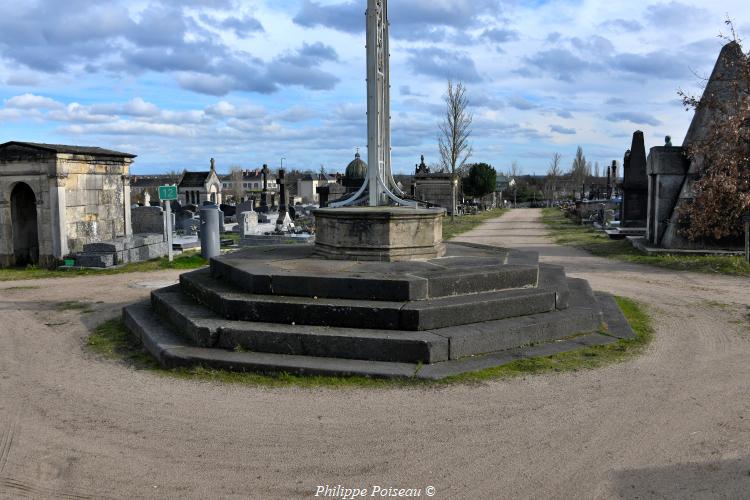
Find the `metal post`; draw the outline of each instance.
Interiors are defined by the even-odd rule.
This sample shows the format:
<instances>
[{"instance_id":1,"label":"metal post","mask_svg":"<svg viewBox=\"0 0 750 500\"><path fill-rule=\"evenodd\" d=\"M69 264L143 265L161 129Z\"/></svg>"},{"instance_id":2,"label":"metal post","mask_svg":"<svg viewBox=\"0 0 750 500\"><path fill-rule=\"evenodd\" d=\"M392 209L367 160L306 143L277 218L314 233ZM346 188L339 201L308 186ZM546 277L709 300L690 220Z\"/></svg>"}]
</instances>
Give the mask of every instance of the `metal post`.
<instances>
[{"instance_id":1,"label":"metal post","mask_svg":"<svg viewBox=\"0 0 750 500\"><path fill-rule=\"evenodd\" d=\"M220 255L219 216L219 211L216 205L210 204L201 206L200 211L200 227L201 255L207 259Z\"/></svg>"},{"instance_id":2,"label":"metal post","mask_svg":"<svg viewBox=\"0 0 750 500\"><path fill-rule=\"evenodd\" d=\"M746 214L743 218L744 223L745 239L745 258L748 263L750 263L750 214Z\"/></svg>"},{"instance_id":3,"label":"metal post","mask_svg":"<svg viewBox=\"0 0 750 500\"><path fill-rule=\"evenodd\" d=\"M173 262L173 236L172 219L171 204L171 200L166 200L166 215L167 221L166 225L167 231L168 257L169 262Z\"/></svg>"}]
</instances>

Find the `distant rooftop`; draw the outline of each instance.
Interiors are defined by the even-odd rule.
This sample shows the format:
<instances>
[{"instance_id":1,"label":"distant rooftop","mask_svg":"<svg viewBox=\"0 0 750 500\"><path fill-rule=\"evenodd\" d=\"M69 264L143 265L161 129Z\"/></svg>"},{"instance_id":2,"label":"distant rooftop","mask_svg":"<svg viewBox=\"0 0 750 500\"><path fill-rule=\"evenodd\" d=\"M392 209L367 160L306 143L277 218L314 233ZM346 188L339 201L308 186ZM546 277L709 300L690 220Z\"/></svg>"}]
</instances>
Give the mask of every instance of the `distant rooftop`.
<instances>
[{"instance_id":1,"label":"distant rooftop","mask_svg":"<svg viewBox=\"0 0 750 500\"><path fill-rule=\"evenodd\" d=\"M206 181L210 174L210 171L196 172L192 172L186 171L183 175L178 187L201 187L205 186Z\"/></svg>"},{"instance_id":2,"label":"distant rooftop","mask_svg":"<svg viewBox=\"0 0 750 500\"><path fill-rule=\"evenodd\" d=\"M92 147L68 145L64 145L40 143L17 141L11 141L0 145L0 148L3 148L14 145L22 146L49 151L60 154L72 154L96 156L111 156L129 158L134 158L137 156L132 154L110 150L98 147Z\"/></svg>"}]
</instances>

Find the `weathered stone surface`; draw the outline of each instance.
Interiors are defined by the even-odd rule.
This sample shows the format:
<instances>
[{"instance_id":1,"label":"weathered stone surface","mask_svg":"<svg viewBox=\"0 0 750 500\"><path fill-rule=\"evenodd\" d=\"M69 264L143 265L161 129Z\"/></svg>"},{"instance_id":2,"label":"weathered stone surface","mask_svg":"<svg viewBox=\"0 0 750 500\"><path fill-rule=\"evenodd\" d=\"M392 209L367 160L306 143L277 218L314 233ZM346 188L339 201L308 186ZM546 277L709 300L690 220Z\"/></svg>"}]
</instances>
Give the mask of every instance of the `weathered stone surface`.
<instances>
[{"instance_id":1,"label":"weathered stone surface","mask_svg":"<svg viewBox=\"0 0 750 500\"><path fill-rule=\"evenodd\" d=\"M76 255L75 260L76 266L83 267L105 268L115 266L115 257L113 253L102 253L84 252Z\"/></svg>"},{"instance_id":2,"label":"weathered stone surface","mask_svg":"<svg viewBox=\"0 0 750 500\"><path fill-rule=\"evenodd\" d=\"M247 211L243 212L240 212L238 218L238 224L240 229L240 233L242 237L244 237L257 234L258 230L258 214L253 211Z\"/></svg>"},{"instance_id":3,"label":"weathered stone surface","mask_svg":"<svg viewBox=\"0 0 750 500\"><path fill-rule=\"evenodd\" d=\"M198 363L205 367L278 373L358 374L368 376L438 378L510 362L524 357L549 354L617 341L632 334L612 298L602 294L600 302L584 280L566 279L561 267L536 264L537 257L485 247L450 243L446 258L423 261L386 262L332 261L316 258L312 249L275 247L250 250L213 258L211 268L182 274L179 285L152 292L152 307L132 306L124 311L128 328L147 338L145 345L166 366L191 366ZM312 295L321 291L336 294L339 287L348 295L362 294L360 299L341 299ZM436 277L444 292L452 295L430 299L430 280ZM465 292L494 285L525 284L519 287L493 291ZM611 326L606 334L596 333L603 321ZM451 277L459 281L469 276L469 282L449 285ZM392 300L397 293L406 300ZM505 264L506 260L526 264ZM158 325L157 314L164 320Z\"/></svg>"},{"instance_id":4,"label":"weathered stone surface","mask_svg":"<svg viewBox=\"0 0 750 500\"><path fill-rule=\"evenodd\" d=\"M251 293L301 296L327 298L385 300L416 300L532 286L537 284L538 267L534 265L504 265L507 252L496 252L494 248L468 247L462 244L448 243L449 252L466 249L474 254L470 257L453 256L449 258L406 262L353 261L345 263L315 257L313 248L281 246L268 249L255 249L237 252L212 259L211 264L212 275Z\"/></svg>"},{"instance_id":5,"label":"weathered stone surface","mask_svg":"<svg viewBox=\"0 0 750 500\"><path fill-rule=\"evenodd\" d=\"M643 132L635 131L632 138L631 148L625 158L623 169L623 189L620 222L620 227L646 227L648 200L648 185L647 162Z\"/></svg>"},{"instance_id":6,"label":"weathered stone surface","mask_svg":"<svg viewBox=\"0 0 750 500\"><path fill-rule=\"evenodd\" d=\"M164 233L164 213L161 207L144 206L131 209L131 216L133 231L135 233Z\"/></svg>"},{"instance_id":7,"label":"weathered stone surface","mask_svg":"<svg viewBox=\"0 0 750 500\"><path fill-rule=\"evenodd\" d=\"M688 170L689 164L684 147L651 147L647 165L647 171L649 175L648 201L647 240L655 246L660 246L662 238L666 230Z\"/></svg>"},{"instance_id":8,"label":"weathered stone surface","mask_svg":"<svg viewBox=\"0 0 750 500\"><path fill-rule=\"evenodd\" d=\"M316 251L320 255L330 259L392 261L428 259L442 256L445 252L442 240L442 219L445 213L444 209L418 209L395 207L359 207L353 208L319 209L313 211L316 222Z\"/></svg>"}]
</instances>

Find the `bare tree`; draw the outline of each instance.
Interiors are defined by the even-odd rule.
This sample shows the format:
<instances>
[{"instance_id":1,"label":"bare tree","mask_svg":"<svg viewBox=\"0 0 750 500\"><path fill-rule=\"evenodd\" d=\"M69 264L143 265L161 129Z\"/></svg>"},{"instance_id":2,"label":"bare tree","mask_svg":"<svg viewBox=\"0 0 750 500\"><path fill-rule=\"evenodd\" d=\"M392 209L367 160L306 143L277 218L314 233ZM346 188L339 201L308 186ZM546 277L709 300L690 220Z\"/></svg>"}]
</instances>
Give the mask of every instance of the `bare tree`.
<instances>
[{"instance_id":1,"label":"bare tree","mask_svg":"<svg viewBox=\"0 0 750 500\"><path fill-rule=\"evenodd\" d=\"M182 173L177 171L173 169L170 170L166 172L167 182L171 184L177 184L179 181L182 175Z\"/></svg>"},{"instance_id":2,"label":"bare tree","mask_svg":"<svg viewBox=\"0 0 750 500\"><path fill-rule=\"evenodd\" d=\"M547 174L548 178L548 182L550 193L550 197L554 202L555 200L559 178L562 176L561 160L561 156L559 153L555 152L552 157L549 168Z\"/></svg>"},{"instance_id":3,"label":"bare tree","mask_svg":"<svg viewBox=\"0 0 750 500\"><path fill-rule=\"evenodd\" d=\"M576 154L571 167L571 178L576 188L583 185L590 174L590 163L586 161L585 155L583 153L582 147L578 146Z\"/></svg>"},{"instance_id":4,"label":"bare tree","mask_svg":"<svg viewBox=\"0 0 750 500\"><path fill-rule=\"evenodd\" d=\"M441 166L455 177L461 173L473 150L469 142L473 117L468 110L469 101L466 95L466 87L460 82L455 85L449 80L446 94L444 97L446 108L444 119L440 125L439 144Z\"/></svg>"},{"instance_id":5,"label":"bare tree","mask_svg":"<svg viewBox=\"0 0 750 500\"><path fill-rule=\"evenodd\" d=\"M245 189L243 185L244 178L244 174L242 168L238 166L231 166L230 169L230 174L231 188L230 193L231 195L237 203L241 202L245 194Z\"/></svg>"}]
</instances>

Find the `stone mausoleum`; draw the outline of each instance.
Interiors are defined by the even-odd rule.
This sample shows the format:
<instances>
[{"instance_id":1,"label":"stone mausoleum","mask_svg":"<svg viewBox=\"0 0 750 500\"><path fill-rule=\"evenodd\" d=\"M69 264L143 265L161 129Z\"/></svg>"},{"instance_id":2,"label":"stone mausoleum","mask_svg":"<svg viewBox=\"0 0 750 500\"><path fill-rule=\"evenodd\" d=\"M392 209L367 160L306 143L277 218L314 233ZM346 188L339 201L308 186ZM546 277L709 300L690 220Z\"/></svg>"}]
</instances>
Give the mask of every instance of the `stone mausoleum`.
<instances>
[{"instance_id":1,"label":"stone mausoleum","mask_svg":"<svg viewBox=\"0 0 750 500\"><path fill-rule=\"evenodd\" d=\"M11 141L0 145L0 266L36 264L44 266L54 265L65 256L82 250L85 244L131 236L129 169L136 155L94 147L87 147Z\"/></svg>"},{"instance_id":2,"label":"stone mausoleum","mask_svg":"<svg viewBox=\"0 0 750 500\"><path fill-rule=\"evenodd\" d=\"M222 203L222 182L216 172L215 164L215 160L211 158L209 171L185 171L182 176L178 184L178 194L181 202L187 205L191 204L196 205L200 205L204 202L208 201L218 205Z\"/></svg>"}]
</instances>

